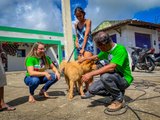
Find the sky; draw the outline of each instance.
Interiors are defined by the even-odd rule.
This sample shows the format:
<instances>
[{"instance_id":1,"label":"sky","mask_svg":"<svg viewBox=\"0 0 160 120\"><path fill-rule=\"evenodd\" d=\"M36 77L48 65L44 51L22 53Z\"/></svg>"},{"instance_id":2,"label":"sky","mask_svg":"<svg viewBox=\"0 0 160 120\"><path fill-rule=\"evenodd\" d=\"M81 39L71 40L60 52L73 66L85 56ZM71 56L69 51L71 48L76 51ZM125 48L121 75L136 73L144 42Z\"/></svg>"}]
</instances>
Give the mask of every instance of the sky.
<instances>
[{"instance_id":1,"label":"sky","mask_svg":"<svg viewBox=\"0 0 160 120\"><path fill-rule=\"evenodd\" d=\"M6 26L22 28L31 29L32 29L55 32L59 32L63 33L62 19L62 15L61 0L0 0L0 26ZM83 8L85 10L86 14L85 18L87 19L91 19L92 23L92 30L98 26L101 23L106 20L118 20L133 19L140 20L148 22L156 23L160 23L160 0L70 0L71 4L71 14L73 27L76 21L77 21L74 15L74 11L75 7L79 6Z\"/></svg>"}]
</instances>

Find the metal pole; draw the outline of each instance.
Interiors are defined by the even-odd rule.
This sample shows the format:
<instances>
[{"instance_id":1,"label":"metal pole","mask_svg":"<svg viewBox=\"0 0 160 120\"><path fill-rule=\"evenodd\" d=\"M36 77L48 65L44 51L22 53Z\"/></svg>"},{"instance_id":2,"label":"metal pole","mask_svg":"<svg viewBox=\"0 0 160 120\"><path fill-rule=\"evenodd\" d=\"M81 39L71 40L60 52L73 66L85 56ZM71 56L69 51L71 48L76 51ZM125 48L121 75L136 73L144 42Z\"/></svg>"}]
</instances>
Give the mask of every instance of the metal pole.
<instances>
[{"instance_id":1,"label":"metal pole","mask_svg":"<svg viewBox=\"0 0 160 120\"><path fill-rule=\"evenodd\" d=\"M74 49L74 45L72 31L71 15L70 10L70 0L61 0L62 6L62 10L63 26L64 36L65 40L64 41L65 55L65 59L68 60L70 55L71 54L73 49ZM75 58L72 56L71 59L72 60Z\"/></svg>"}]
</instances>

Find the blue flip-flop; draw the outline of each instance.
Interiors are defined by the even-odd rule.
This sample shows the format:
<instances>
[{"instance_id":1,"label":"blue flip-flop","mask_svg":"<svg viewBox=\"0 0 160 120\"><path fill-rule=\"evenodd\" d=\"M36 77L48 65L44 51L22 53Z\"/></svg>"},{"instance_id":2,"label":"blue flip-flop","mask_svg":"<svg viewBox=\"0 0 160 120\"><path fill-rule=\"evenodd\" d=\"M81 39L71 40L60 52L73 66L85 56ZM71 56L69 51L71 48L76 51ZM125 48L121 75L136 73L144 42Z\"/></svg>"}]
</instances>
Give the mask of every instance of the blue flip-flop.
<instances>
[{"instance_id":1,"label":"blue flip-flop","mask_svg":"<svg viewBox=\"0 0 160 120\"><path fill-rule=\"evenodd\" d=\"M81 95L81 99L87 99L95 96L88 91L82 96Z\"/></svg>"}]
</instances>

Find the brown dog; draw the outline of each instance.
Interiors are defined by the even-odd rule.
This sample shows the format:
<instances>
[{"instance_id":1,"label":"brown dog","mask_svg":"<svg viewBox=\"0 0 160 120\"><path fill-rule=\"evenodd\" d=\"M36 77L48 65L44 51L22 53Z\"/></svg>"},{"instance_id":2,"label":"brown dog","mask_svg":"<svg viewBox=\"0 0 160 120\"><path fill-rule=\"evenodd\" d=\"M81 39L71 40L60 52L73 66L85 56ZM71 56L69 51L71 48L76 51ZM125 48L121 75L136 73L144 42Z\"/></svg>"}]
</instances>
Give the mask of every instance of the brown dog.
<instances>
[{"instance_id":1,"label":"brown dog","mask_svg":"<svg viewBox=\"0 0 160 120\"><path fill-rule=\"evenodd\" d=\"M89 72L94 69L95 66L94 61L91 61L87 60L82 63L78 63L77 61L73 61L69 62L63 61L62 62L60 65L60 71L63 71L64 73L65 79L68 85L69 89L69 93L68 98L71 99L73 98L73 92L74 86L76 83L77 82L79 87L79 91L81 95L84 95L83 89L83 85L81 79L82 75L88 72Z\"/></svg>"}]
</instances>

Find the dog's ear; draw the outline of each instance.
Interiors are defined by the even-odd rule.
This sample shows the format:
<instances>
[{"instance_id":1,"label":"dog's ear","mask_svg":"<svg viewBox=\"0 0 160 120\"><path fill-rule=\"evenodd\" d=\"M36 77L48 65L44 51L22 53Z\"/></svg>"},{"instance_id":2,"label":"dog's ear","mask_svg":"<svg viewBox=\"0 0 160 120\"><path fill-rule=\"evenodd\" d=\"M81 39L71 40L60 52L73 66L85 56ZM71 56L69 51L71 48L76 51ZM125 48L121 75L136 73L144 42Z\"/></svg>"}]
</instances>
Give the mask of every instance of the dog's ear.
<instances>
[{"instance_id":1,"label":"dog's ear","mask_svg":"<svg viewBox=\"0 0 160 120\"><path fill-rule=\"evenodd\" d=\"M89 64L94 64L95 63L94 60L86 60L86 63Z\"/></svg>"},{"instance_id":2,"label":"dog's ear","mask_svg":"<svg viewBox=\"0 0 160 120\"><path fill-rule=\"evenodd\" d=\"M95 64L93 60L88 60L84 61L82 64L81 62L81 66L86 66L90 67L94 65Z\"/></svg>"}]
</instances>

